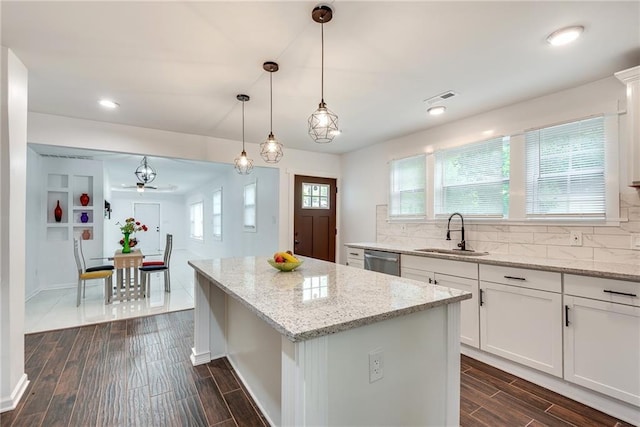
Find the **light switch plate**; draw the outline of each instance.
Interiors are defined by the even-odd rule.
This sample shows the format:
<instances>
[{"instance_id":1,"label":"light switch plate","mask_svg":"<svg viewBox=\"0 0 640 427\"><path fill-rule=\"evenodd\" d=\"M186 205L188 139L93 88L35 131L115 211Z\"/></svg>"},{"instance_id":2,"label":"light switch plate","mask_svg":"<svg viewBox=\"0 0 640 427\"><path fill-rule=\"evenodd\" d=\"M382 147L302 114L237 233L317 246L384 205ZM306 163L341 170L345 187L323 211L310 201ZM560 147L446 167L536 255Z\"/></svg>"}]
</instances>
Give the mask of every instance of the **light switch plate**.
<instances>
[{"instance_id":1,"label":"light switch plate","mask_svg":"<svg viewBox=\"0 0 640 427\"><path fill-rule=\"evenodd\" d=\"M572 231L570 234L571 246L582 246L582 232L578 231Z\"/></svg>"}]
</instances>

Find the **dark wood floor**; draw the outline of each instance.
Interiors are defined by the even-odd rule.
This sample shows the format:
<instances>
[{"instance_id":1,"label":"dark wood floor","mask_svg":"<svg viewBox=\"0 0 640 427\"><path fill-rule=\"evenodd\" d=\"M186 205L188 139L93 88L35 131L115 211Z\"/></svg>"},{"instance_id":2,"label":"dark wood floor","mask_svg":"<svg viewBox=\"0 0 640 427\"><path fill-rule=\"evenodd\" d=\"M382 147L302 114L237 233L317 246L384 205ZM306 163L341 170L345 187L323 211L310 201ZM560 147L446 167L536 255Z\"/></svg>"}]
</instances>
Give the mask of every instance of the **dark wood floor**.
<instances>
[{"instance_id":1,"label":"dark wood floor","mask_svg":"<svg viewBox=\"0 0 640 427\"><path fill-rule=\"evenodd\" d=\"M49 332L26 335L25 340L26 371L31 382L17 409L0 415L0 426L217 426L221 427L269 425L257 409L226 359L221 359L196 367L191 366L189 354L193 341L193 310L185 311ZM629 426L616 419L485 364L463 356L461 367L461 422L462 426L609 426Z\"/></svg>"}]
</instances>

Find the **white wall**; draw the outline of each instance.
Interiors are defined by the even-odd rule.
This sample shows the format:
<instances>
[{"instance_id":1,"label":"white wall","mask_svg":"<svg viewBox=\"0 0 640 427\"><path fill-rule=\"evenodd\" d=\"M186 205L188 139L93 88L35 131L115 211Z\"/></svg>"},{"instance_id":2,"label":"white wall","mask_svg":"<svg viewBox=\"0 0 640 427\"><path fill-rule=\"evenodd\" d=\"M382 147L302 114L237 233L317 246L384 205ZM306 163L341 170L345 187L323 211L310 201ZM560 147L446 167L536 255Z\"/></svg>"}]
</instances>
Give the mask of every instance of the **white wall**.
<instances>
[{"instance_id":1,"label":"white wall","mask_svg":"<svg viewBox=\"0 0 640 427\"><path fill-rule=\"evenodd\" d=\"M387 204L389 183L388 174L388 164L390 160L421 153L430 153L439 148L460 145L486 139L482 131L493 130L495 135L517 135L530 128L566 121L604 112L614 116L626 103L625 86L612 76L592 83L509 106L416 133L343 155L342 173L344 184L342 188L343 198L341 244L353 242L376 241L376 206ZM620 192L632 196L636 193L626 188L626 161L620 160ZM624 129L620 129L620 157L624 160L626 139ZM620 127L624 127L624 116L620 116ZM411 234L405 227L405 237ZM427 244L424 235L421 244ZM525 253L531 248L525 246Z\"/></svg>"},{"instance_id":2,"label":"white wall","mask_svg":"<svg viewBox=\"0 0 640 427\"><path fill-rule=\"evenodd\" d=\"M42 167L41 156L28 147L27 152L27 164L26 168L30 171L27 181L26 202L26 213L25 222L27 226L25 235L27 255L26 261L25 292L25 298L28 299L41 290L40 283L40 276L38 273L37 265L39 264L40 256L37 245L29 242L38 242L42 237L42 228L41 220L42 204L43 178L41 173Z\"/></svg>"},{"instance_id":3,"label":"white wall","mask_svg":"<svg viewBox=\"0 0 640 427\"><path fill-rule=\"evenodd\" d=\"M188 249L203 258L210 258L252 255L269 255L278 250L279 222L279 192L280 178L278 169L262 167L255 167L251 174L247 176L240 175L230 166L227 172L202 185L200 189L187 195L183 214L189 219L189 205L203 200L204 214L204 239L201 241L187 237L188 243ZM257 182L257 224L255 232L245 232L243 225L243 195L245 184ZM212 228L212 192L218 188L222 188L222 204L223 210L222 241L214 240ZM187 228L186 233L188 237L189 230Z\"/></svg>"},{"instance_id":4,"label":"white wall","mask_svg":"<svg viewBox=\"0 0 640 427\"><path fill-rule=\"evenodd\" d=\"M188 220L184 215L185 196L180 194L161 193L148 190L142 193L132 192L111 191L111 196L108 200L111 204L111 219L104 219L104 253L109 256L122 247L118 244L122 236L118 222L123 223L126 218L134 216L134 203L158 203L160 207L160 244L162 248L165 243L165 234L173 234L173 249L183 249L187 247L186 237ZM140 238L144 240L144 233L140 232Z\"/></svg>"},{"instance_id":5,"label":"white wall","mask_svg":"<svg viewBox=\"0 0 640 427\"><path fill-rule=\"evenodd\" d=\"M14 409L28 384L24 368L24 333L25 261L26 253L25 244L27 139L28 72L26 68L9 48L1 47L0 58L0 300L0 412Z\"/></svg>"}]
</instances>

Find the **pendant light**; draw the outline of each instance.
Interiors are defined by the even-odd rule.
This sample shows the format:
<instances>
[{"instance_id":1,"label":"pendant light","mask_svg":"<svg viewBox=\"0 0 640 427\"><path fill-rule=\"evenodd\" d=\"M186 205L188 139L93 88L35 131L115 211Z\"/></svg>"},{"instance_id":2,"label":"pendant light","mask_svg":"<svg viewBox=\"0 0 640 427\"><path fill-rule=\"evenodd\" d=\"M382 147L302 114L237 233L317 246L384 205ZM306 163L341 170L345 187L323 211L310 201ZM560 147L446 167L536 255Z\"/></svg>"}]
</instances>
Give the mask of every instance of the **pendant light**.
<instances>
[{"instance_id":1,"label":"pendant light","mask_svg":"<svg viewBox=\"0 0 640 427\"><path fill-rule=\"evenodd\" d=\"M278 64L274 62L268 61L263 64L263 69L269 73L270 83L270 132L266 140L260 144L261 151L260 154L266 163L277 163L283 156L282 144L273 136L273 111L272 92L273 94L272 85L272 75L279 70Z\"/></svg>"},{"instance_id":2,"label":"pendant light","mask_svg":"<svg viewBox=\"0 0 640 427\"><path fill-rule=\"evenodd\" d=\"M157 174L155 170L148 164L147 156L144 156L140 164L136 170L135 174L140 183L147 184L152 182L155 178Z\"/></svg>"},{"instance_id":3,"label":"pendant light","mask_svg":"<svg viewBox=\"0 0 640 427\"><path fill-rule=\"evenodd\" d=\"M236 98L242 102L242 151L239 157L234 160L234 166L237 172L242 175L246 175L250 174L253 168L253 160L248 158L245 149L244 121L244 103L250 100L250 96L243 94L238 94Z\"/></svg>"},{"instance_id":4,"label":"pendant light","mask_svg":"<svg viewBox=\"0 0 640 427\"><path fill-rule=\"evenodd\" d=\"M322 55L321 56L321 101L317 110L309 117L308 122L309 127L308 132L312 139L317 143L328 143L332 141L334 137L340 133L338 126L338 117L325 106L323 89L324 83L324 23L329 22L332 18L333 10L328 6L322 5L314 8L312 12L312 19L316 22L321 24Z\"/></svg>"}]
</instances>

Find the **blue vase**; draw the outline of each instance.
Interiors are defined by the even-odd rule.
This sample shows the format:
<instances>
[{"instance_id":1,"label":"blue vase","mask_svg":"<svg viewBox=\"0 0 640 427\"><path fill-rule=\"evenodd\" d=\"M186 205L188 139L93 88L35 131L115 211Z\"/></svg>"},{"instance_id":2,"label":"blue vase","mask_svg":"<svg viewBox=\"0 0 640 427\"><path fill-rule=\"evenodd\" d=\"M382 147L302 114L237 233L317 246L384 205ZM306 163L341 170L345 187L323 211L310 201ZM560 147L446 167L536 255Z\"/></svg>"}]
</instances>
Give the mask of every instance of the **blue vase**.
<instances>
[{"instance_id":1,"label":"blue vase","mask_svg":"<svg viewBox=\"0 0 640 427\"><path fill-rule=\"evenodd\" d=\"M82 212L80 219L82 223L87 223L89 219L88 214L86 212Z\"/></svg>"}]
</instances>

